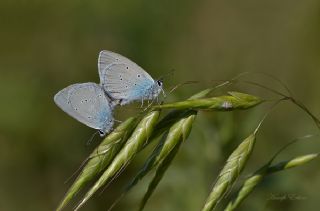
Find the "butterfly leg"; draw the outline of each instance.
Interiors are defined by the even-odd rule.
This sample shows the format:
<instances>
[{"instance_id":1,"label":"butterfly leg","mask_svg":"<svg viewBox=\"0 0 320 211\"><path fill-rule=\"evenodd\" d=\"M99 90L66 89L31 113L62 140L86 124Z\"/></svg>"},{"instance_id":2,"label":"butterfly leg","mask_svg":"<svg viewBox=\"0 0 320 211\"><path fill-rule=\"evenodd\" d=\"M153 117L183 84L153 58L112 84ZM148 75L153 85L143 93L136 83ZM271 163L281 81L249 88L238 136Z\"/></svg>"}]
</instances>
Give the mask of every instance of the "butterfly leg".
<instances>
[{"instance_id":1,"label":"butterfly leg","mask_svg":"<svg viewBox=\"0 0 320 211\"><path fill-rule=\"evenodd\" d=\"M149 104L149 99L148 101L148 105L144 110L144 111L150 108L153 104L155 100L155 98L153 99L152 100Z\"/></svg>"},{"instance_id":2,"label":"butterfly leg","mask_svg":"<svg viewBox=\"0 0 320 211\"><path fill-rule=\"evenodd\" d=\"M165 99L167 96L164 90L162 88L162 92Z\"/></svg>"}]
</instances>

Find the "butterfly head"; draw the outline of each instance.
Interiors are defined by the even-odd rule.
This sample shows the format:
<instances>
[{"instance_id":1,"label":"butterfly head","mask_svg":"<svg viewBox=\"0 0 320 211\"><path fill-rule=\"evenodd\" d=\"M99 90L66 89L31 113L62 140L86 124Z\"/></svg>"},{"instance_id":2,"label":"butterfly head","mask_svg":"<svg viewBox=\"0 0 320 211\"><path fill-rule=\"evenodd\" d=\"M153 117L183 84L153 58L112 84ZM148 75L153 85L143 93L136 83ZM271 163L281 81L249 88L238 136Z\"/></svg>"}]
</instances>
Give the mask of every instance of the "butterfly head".
<instances>
[{"instance_id":1,"label":"butterfly head","mask_svg":"<svg viewBox=\"0 0 320 211\"><path fill-rule=\"evenodd\" d=\"M156 82L158 86L158 87L162 88L163 84L163 79L160 79L156 81Z\"/></svg>"}]
</instances>

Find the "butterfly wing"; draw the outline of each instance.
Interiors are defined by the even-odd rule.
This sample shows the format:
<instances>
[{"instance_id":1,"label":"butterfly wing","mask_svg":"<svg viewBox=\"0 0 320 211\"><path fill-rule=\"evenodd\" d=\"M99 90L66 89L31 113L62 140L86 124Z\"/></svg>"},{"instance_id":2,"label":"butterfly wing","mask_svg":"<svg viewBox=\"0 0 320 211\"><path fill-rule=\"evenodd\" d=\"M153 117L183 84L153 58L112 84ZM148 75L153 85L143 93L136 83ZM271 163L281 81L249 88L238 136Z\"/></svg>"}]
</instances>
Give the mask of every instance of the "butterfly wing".
<instances>
[{"instance_id":1,"label":"butterfly wing","mask_svg":"<svg viewBox=\"0 0 320 211\"><path fill-rule=\"evenodd\" d=\"M104 50L100 52L98 61L98 65L100 80L101 84L105 90L111 97L115 99L124 100L128 102L136 100L142 99L148 89L150 89L155 83L152 77L138 65L127 58L124 57L119 54Z\"/></svg>"},{"instance_id":2,"label":"butterfly wing","mask_svg":"<svg viewBox=\"0 0 320 211\"><path fill-rule=\"evenodd\" d=\"M54 100L57 105L64 111L68 114L82 123L92 128L97 129L104 131L110 130L113 124L112 109L110 105L109 100L106 96L101 86L97 84L93 83L84 83L80 84L74 84L67 87L60 91L54 96Z\"/></svg>"}]
</instances>

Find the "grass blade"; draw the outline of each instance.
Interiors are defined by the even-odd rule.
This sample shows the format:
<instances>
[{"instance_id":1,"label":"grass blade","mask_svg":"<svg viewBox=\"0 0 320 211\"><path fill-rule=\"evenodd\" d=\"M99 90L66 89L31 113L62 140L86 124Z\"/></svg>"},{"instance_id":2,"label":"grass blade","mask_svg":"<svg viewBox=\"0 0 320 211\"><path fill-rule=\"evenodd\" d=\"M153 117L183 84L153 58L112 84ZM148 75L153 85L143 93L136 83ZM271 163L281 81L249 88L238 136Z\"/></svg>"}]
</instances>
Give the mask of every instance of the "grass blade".
<instances>
[{"instance_id":1,"label":"grass blade","mask_svg":"<svg viewBox=\"0 0 320 211\"><path fill-rule=\"evenodd\" d=\"M120 172L122 168L124 168L143 147L148 140L155 126L161 111L152 111L147 114L143 118L139 123L126 143L120 151L115 157L112 162L109 166L94 185L87 193L80 203L75 209L76 211L80 208L86 203L89 198L91 198L96 191L108 182L110 182L112 178Z\"/></svg>"},{"instance_id":2,"label":"grass blade","mask_svg":"<svg viewBox=\"0 0 320 211\"><path fill-rule=\"evenodd\" d=\"M234 183L243 169L251 153L256 139L255 134L252 134L244 140L233 152L229 157L225 165L221 171L213 188L207 199L202 211L208 211L213 210L216 205L224 196Z\"/></svg>"},{"instance_id":3,"label":"grass blade","mask_svg":"<svg viewBox=\"0 0 320 211\"><path fill-rule=\"evenodd\" d=\"M109 165L111 161L127 139L136 125L137 118L132 118L128 119L124 122L119 125L116 129L105 138L97 148L93 151L89 157L88 161L77 178L69 189L64 198L56 210L58 211L62 210L79 191L90 181L98 174Z\"/></svg>"}]
</instances>

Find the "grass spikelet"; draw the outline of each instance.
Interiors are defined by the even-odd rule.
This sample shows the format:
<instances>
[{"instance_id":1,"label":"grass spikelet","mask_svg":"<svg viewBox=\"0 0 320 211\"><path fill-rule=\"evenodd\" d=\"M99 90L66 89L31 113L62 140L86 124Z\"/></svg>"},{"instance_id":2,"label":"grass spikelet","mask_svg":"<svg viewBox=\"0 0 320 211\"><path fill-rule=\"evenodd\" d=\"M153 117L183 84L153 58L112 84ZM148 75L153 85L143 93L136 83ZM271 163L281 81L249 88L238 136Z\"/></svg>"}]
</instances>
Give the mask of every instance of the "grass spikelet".
<instances>
[{"instance_id":1,"label":"grass spikelet","mask_svg":"<svg viewBox=\"0 0 320 211\"><path fill-rule=\"evenodd\" d=\"M288 169L299 166L311 161L312 160L318 157L320 155L317 153L313 153L315 154L309 154L301 156L299 156L290 160L281 162L268 168L267 173L270 174L280 171Z\"/></svg>"},{"instance_id":2,"label":"grass spikelet","mask_svg":"<svg viewBox=\"0 0 320 211\"><path fill-rule=\"evenodd\" d=\"M139 123L126 143L120 151L115 157L112 162L93 186L86 194L85 196L79 204L74 210L77 210L84 205L89 198L91 198L96 191L108 182L122 170L133 158L143 147L148 140L155 126L161 111L151 111L143 117L143 118Z\"/></svg>"},{"instance_id":3,"label":"grass spikelet","mask_svg":"<svg viewBox=\"0 0 320 211\"><path fill-rule=\"evenodd\" d=\"M76 194L78 192L91 180L104 169L108 166L115 155L121 148L124 143L127 139L136 125L137 118L131 117L121 124L101 142L101 143L91 154L88 161L77 178L69 189L64 198L58 207L56 211L62 210L68 203Z\"/></svg>"},{"instance_id":4,"label":"grass spikelet","mask_svg":"<svg viewBox=\"0 0 320 211\"><path fill-rule=\"evenodd\" d=\"M164 160L177 144L184 141L188 136L190 132L193 122L196 116L196 111L191 110L184 112L184 117L181 118L180 121L176 122L163 137L154 150L145 163L143 167L134 178L131 183L127 186L126 191L128 191L142 178L150 171L156 166Z\"/></svg>"},{"instance_id":5,"label":"grass spikelet","mask_svg":"<svg viewBox=\"0 0 320 211\"><path fill-rule=\"evenodd\" d=\"M152 135L152 139L158 136L170 128L173 124L181 119L184 115L184 111L182 112L179 110L201 109L209 109L219 111L226 111L240 109L246 109L257 105L263 102L263 100L257 97L250 95L237 92L229 92L230 96L223 96L205 99L200 99L205 97L209 94L214 90L224 84L221 84L217 86L200 91L189 98L185 101L169 104L154 106L156 108L172 108L178 109L171 112L164 117L157 125L155 131Z\"/></svg>"},{"instance_id":6,"label":"grass spikelet","mask_svg":"<svg viewBox=\"0 0 320 211\"><path fill-rule=\"evenodd\" d=\"M306 154L308 155L299 156L295 158L291 159L287 161L281 162L270 167L270 162L257 171L251 176L248 179L247 178L237 194L236 198L232 201L228 203L227 208L226 206L225 211L232 211L239 207L239 206L248 195L253 191L255 187L261 183L261 182L267 175L281 171L291 168L297 167L305 164L313 160L319 156L319 154Z\"/></svg>"},{"instance_id":7,"label":"grass spikelet","mask_svg":"<svg viewBox=\"0 0 320 211\"><path fill-rule=\"evenodd\" d=\"M234 183L243 169L248 159L251 154L256 138L254 132L242 142L232 153L227 160L226 164L221 171L213 188L207 199L202 211L208 211L213 210L216 205L224 196Z\"/></svg>"},{"instance_id":8,"label":"grass spikelet","mask_svg":"<svg viewBox=\"0 0 320 211\"><path fill-rule=\"evenodd\" d=\"M263 100L255 96L242 93L238 92L229 92L230 95L201 99L189 99L184 101L173 103L166 104L155 106L155 108L168 109L200 109L220 111L226 111L238 109L247 109L257 105L263 102Z\"/></svg>"},{"instance_id":9,"label":"grass spikelet","mask_svg":"<svg viewBox=\"0 0 320 211\"><path fill-rule=\"evenodd\" d=\"M168 134L167 132L166 138L157 157L156 157L154 165L156 165L167 156L177 143L182 142L188 137L192 127L192 123L193 123L197 113L196 111L190 110L185 113L185 117L181 118L181 120L176 123L170 128Z\"/></svg>"}]
</instances>

